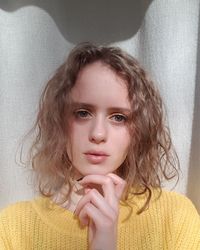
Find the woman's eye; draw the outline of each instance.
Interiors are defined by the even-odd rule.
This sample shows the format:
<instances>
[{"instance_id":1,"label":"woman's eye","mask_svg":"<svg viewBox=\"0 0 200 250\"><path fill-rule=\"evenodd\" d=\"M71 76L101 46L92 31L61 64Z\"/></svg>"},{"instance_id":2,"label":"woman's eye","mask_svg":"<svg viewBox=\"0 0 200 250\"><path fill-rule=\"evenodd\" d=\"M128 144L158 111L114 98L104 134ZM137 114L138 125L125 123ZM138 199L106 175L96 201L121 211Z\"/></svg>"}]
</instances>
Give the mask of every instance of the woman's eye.
<instances>
[{"instance_id":1,"label":"woman's eye","mask_svg":"<svg viewBox=\"0 0 200 250\"><path fill-rule=\"evenodd\" d=\"M79 110L75 112L75 116L78 118L86 118L90 116L90 113L88 111L84 110Z\"/></svg>"},{"instance_id":2,"label":"woman's eye","mask_svg":"<svg viewBox=\"0 0 200 250\"><path fill-rule=\"evenodd\" d=\"M116 122L121 123L122 123L127 121L127 117L123 115L117 114L115 115L114 115L110 118Z\"/></svg>"}]
</instances>

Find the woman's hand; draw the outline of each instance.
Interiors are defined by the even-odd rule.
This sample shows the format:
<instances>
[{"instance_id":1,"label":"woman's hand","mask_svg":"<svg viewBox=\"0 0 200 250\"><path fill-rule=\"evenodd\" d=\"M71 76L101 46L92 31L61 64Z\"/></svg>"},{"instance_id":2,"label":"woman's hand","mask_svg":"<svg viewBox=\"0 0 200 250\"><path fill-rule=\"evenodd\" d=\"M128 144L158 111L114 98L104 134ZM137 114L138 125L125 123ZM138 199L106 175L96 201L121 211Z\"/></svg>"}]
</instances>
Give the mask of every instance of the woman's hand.
<instances>
[{"instance_id":1,"label":"woman's hand","mask_svg":"<svg viewBox=\"0 0 200 250\"><path fill-rule=\"evenodd\" d=\"M76 208L75 215L79 216L80 222L84 225L88 225L89 229L89 245L91 250L101 249L106 250L117 250L117 229L119 210L119 201L126 185L126 182L118 176L111 173L105 176L101 175L89 175L83 178L79 183L85 187L85 194L78 203ZM99 191L98 192L99 188L91 188L98 185L101 188L103 192Z\"/></svg>"}]
</instances>

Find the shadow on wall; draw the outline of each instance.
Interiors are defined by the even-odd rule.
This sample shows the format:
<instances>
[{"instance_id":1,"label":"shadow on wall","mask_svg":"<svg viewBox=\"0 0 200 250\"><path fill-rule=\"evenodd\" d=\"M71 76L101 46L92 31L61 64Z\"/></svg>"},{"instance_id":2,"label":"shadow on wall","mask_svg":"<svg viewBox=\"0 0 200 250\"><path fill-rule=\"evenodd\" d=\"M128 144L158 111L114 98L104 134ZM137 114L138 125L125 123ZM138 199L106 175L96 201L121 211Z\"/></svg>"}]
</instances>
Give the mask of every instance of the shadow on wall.
<instances>
[{"instance_id":1,"label":"shadow on wall","mask_svg":"<svg viewBox=\"0 0 200 250\"><path fill-rule=\"evenodd\" d=\"M200 64L200 20L199 18L199 23L198 28L199 26L198 35L198 43L197 54L196 75L196 81L195 96L194 111L193 118L194 116L193 123L192 135L191 148L189 171L188 177L187 194L190 199L191 198L199 212L200 214L200 160L200 97L199 99L200 93L200 70L199 72Z\"/></svg>"},{"instance_id":2,"label":"shadow on wall","mask_svg":"<svg viewBox=\"0 0 200 250\"><path fill-rule=\"evenodd\" d=\"M61 1L47 0L40 1L36 0L1 0L0 4L0 8L6 11L11 12L26 6L36 6L46 11L54 20L65 39L71 43L76 44L83 41L90 41L102 44L107 44L119 41L127 40L135 35L139 29L146 12L152 0L143 0L137 1L129 0L125 1L107 0L96 1L92 0L83 1L77 0L65 0Z\"/></svg>"}]
</instances>

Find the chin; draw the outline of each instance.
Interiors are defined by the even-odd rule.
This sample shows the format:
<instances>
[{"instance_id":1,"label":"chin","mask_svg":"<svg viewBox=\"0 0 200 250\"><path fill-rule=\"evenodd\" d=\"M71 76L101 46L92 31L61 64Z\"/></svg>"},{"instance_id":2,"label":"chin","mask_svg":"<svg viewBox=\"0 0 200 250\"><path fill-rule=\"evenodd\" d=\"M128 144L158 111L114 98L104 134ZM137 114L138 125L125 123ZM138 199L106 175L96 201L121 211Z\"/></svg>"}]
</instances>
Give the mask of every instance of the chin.
<instances>
[{"instance_id":1,"label":"chin","mask_svg":"<svg viewBox=\"0 0 200 250\"><path fill-rule=\"evenodd\" d=\"M81 173L81 174L85 176L90 175L108 175L106 174L114 172L112 171L108 171L101 169L95 169L97 168L91 170L91 168L89 171L85 171Z\"/></svg>"}]
</instances>

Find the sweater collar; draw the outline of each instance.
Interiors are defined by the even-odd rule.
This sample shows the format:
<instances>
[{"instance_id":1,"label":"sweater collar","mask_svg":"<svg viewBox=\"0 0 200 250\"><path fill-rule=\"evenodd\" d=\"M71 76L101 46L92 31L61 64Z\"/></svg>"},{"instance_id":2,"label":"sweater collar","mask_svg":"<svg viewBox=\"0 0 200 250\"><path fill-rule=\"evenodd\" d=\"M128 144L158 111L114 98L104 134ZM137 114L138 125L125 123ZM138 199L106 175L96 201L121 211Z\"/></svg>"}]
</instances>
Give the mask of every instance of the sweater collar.
<instances>
[{"instance_id":1,"label":"sweater collar","mask_svg":"<svg viewBox=\"0 0 200 250\"><path fill-rule=\"evenodd\" d=\"M87 232L87 228L81 226L78 219L73 213L73 212L64 208L59 206L49 198L47 197L39 196L32 200L32 205L44 223L60 232L61 233L67 234L71 232L72 231L76 232L81 236L85 237L85 235Z\"/></svg>"},{"instance_id":2,"label":"sweater collar","mask_svg":"<svg viewBox=\"0 0 200 250\"><path fill-rule=\"evenodd\" d=\"M56 229L58 231L63 234L67 234L76 233L81 236L85 237L87 233L87 227L82 227L79 222L79 219L75 216L73 212L62 207L57 204L49 198L43 196L39 196L32 200L32 205L33 207L44 223L52 228ZM119 209L118 228L119 229L124 225L125 225L129 218L136 215L137 208L136 204L132 203L131 207L130 207L126 205L122 202L120 201Z\"/></svg>"}]
</instances>

